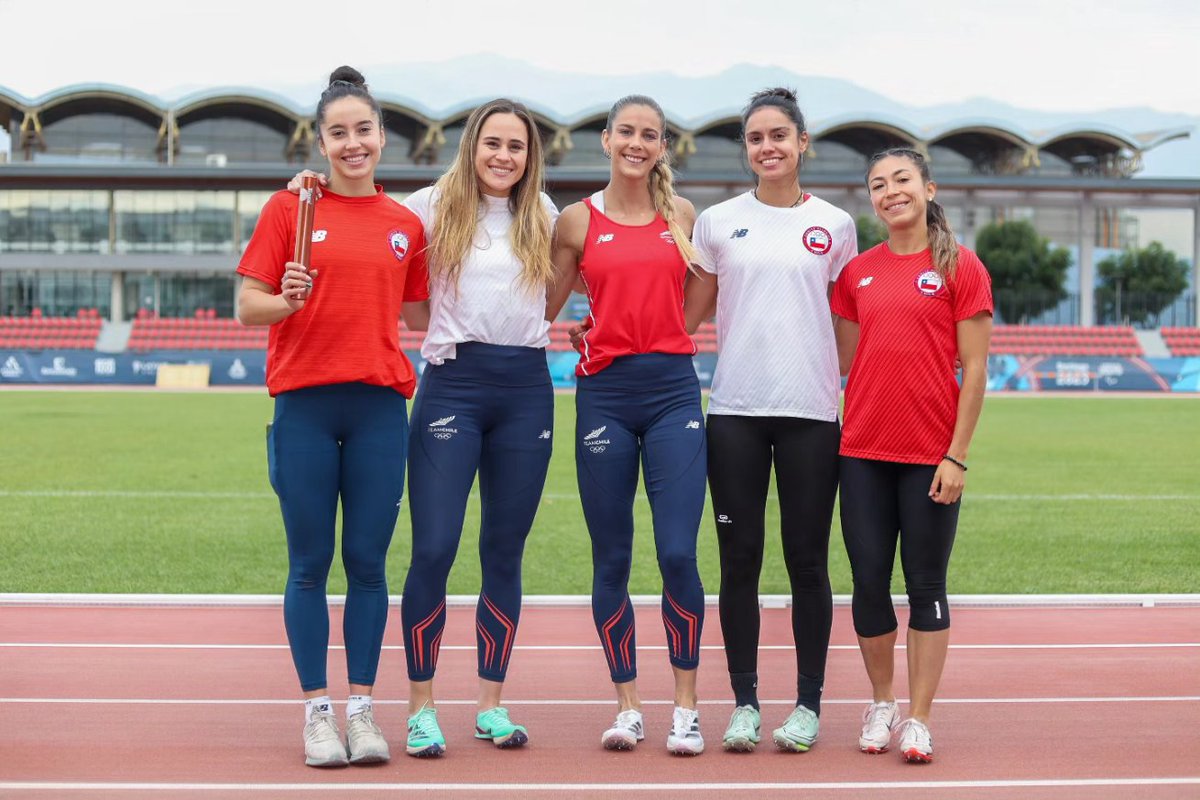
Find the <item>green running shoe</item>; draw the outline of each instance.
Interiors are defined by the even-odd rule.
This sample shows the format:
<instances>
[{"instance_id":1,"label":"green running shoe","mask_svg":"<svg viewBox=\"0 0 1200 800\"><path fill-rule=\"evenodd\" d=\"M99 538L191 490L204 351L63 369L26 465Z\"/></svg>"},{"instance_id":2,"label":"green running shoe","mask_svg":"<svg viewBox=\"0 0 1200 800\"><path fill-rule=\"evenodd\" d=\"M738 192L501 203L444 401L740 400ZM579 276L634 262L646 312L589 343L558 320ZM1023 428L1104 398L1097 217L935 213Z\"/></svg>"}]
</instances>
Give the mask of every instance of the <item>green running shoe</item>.
<instances>
[{"instance_id":1,"label":"green running shoe","mask_svg":"<svg viewBox=\"0 0 1200 800\"><path fill-rule=\"evenodd\" d=\"M496 707L477 713L475 738L489 740L499 748L510 748L524 746L528 741L528 736L526 728L511 722L507 709L500 707Z\"/></svg>"},{"instance_id":2,"label":"green running shoe","mask_svg":"<svg viewBox=\"0 0 1200 800\"><path fill-rule=\"evenodd\" d=\"M443 755L445 751L445 740L438 724L436 716L436 709L427 706L423 706L418 712L408 718L407 754L416 757L435 757Z\"/></svg>"},{"instance_id":3,"label":"green running shoe","mask_svg":"<svg viewBox=\"0 0 1200 800\"><path fill-rule=\"evenodd\" d=\"M760 742L760 712L751 705L737 706L733 712L723 740L723 746L725 750L739 752L753 752L756 744Z\"/></svg>"},{"instance_id":4,"label":"green running shoe","mask_svg":"<svg viewBox=\"0 0 1200 800\"><path fill-rule=\"evenodd\" d=\"M774 730L773 741L779 749L797 752L807 752L818 737L819 725L819 719L815 713L803 705L798 705L785 721L782 727Z\"/></svg>"}]
</instances>

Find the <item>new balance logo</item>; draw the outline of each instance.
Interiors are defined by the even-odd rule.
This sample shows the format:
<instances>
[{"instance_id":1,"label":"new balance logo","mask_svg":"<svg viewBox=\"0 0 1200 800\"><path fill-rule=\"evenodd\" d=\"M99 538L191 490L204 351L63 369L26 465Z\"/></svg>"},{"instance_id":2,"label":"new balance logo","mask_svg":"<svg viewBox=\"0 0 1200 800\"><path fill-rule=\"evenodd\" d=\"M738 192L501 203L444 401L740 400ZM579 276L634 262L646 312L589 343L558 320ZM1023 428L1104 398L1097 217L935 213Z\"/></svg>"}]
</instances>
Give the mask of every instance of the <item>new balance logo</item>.
<instances>
[{"instance_id":1,"label":"new balance logo","mask_svg":"<svg viewBox=\"0 0 1200 800\"><path fill-rule=\"evenodd\" d=\"M446 417L442 418L429 423L428 427L432 428L437 427L443 426L449 423L455 419L457 415L453 415Z\"/></svg>"},{"instance_id":2,"label":"new balance logo","mask_svg":"<svg viewBox=\"0 0 1200 800\"><path fill-rule=\"evenodd\" d=\"M615 234L610 233L606 234L600 234L596 241L597 246L599 244L613 241Z\"/></svg>"},{"instance_id":3,"label":"new balance logo","mask_svg":"<svg viewBox=\"0 0 1200 800\"><path fill-rule=\"evenodd\" d=\"M685 424L685 429L700 429L700 422L697 420L691 420Z\"/></svg>"},{"instance_id":4,"label":"new balance logo","mask_svg":"<svg viewBox=\"0 0 1200 800\"><path fill-rule=\"evenodd\" d=\"M858 288L864 287L869 285L873 280L873 276L868 276L861 279L857 285Z\"/></svg>"},{"instance_id":5,"label":"new balance logo","mask_svg":"<svg viewBox=\"0 0 1200 800\"><path fill-rule=\"evenodd\" d=\"M602 426L594 430L584 436L583 439L584 441L588 441L596 439L605 431L607 426Z\"/></svg>"},{"instance_id":6,"label":"new balance logo","mask_svg":"<svg viewBox=\"0 0 1200 800\"><path fill-rule=\"evenodd\" d=\"M538 438L541 439L551 439L551 430L543 430Z\"/></svg>"},{"instance_id":7,"label":"new balance logo","mask_svg":"<svg viewBox=\"0 0 1200 800\"><path fill-rule=\"evenodd\" d=\"M748 228L742 228L734 230L730 238L733 239L746 237L748 233Z\"/></svg>"}]
</instances>

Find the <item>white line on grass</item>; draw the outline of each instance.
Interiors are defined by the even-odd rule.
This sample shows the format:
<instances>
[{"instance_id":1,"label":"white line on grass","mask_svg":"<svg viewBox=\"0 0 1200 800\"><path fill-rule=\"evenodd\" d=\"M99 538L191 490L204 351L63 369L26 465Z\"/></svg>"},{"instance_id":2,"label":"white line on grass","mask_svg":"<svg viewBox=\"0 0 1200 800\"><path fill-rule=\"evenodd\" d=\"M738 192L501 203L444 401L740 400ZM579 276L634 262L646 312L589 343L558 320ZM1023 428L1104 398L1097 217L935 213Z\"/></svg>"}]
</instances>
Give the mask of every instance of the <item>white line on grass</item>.
<instances>
[{"instance_id":1,"label":"white line on grass","mask_svg":"<svg viewBox=\"0 0 1200 800\"><path fill-rule=\"evenodd\" d=\"M272 500L277 496L267 492L153 490L2 490L0 497L55 498L79 498L83 499L106 498L129 499L217 499ZM1001 502L1022 501L1073 502L1082 501L1200 501L1200 494L1147 494L1076 493L1072 494L966 494L967 501L997 501ZM579 495L575 493L548 493L542 495L544 500L579 500ZM638 501L648 502L646 495L639 493L636 497ZM479 499L476 491L469 494L472 498ZM769 499L777 499L777 495L769 495Z\"/></svg>"},{"instance_id":2,"label":"white line on grass","mask_svg":"<svg viewBox=\"0 0 1200 800\"><path fill-rule=\"evenodd\" d=\"M0 699L0 703L12 704L147 705L219 705L250 706L295 705L301 701L297 699L156 698L69 698L47 697L14 697ZM1010 698L937 698L934 702L938 705L999 704L1068 704L1175 703L1200 701L1200 696L1122 696L1118 697L1032 697ZM612 698L596 699L505 699L506 706L610 706L614 702ZM821 704L858 706L870 701L866 698L836 699L822 697ZM438 699L438 705L477 706L478 699ZM760 700L760 704L776 706L795 706L793 698ZM396 705L407 704L407 699L388 700L376 697L373 702L382 705ZM698 700L699 705L712 706L729 706L730 700ZM673 706L674 700L641 700L643 705ZM905 705L910 700L900 697L896 701Z\"/></svg>"}]
</instances>

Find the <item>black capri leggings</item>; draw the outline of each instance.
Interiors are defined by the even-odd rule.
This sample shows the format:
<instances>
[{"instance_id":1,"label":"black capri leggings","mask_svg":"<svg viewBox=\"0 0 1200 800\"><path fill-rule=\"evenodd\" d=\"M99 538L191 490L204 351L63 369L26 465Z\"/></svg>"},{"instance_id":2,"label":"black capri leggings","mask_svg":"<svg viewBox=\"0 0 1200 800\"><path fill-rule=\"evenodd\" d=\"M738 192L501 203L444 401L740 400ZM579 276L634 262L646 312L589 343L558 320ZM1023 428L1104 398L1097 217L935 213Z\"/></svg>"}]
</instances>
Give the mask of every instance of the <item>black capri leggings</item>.
<instances>
[{"instance_id":1,"label":"black capri leggings","mask_svg":"<svg viewBox=\"0 0 1200 800\"><path fill-rule=\"evenodd\" d=\"M942 631L951 625L946 595L947 569L956 531L960 502L946 505L936 503L927 495L937 466L870 460L842 456L841 461L841 525L853 575L852 615L856 632L865 639L890 633L898 627L889 591L898 536L901 561L910 608L909 628L920 631Z\"/></svg>"},{"instance_id":2,"label":"black capri leggings","mask_svg":"<svg viewBox=\"0 0 1200 800\"><path fill-rule=\"evenodd\" d=\"M838 480L838 450L840 438L839 422L783 417L753 417L711 414L708 418L708 472L721 561L720 618L730 674L756 672L760 629L758 590L765 542L765 511L772 461L775 469L781 519L781 539L792 592L792 624L799 673L819 682L823 679L832 620L832 599L828 573L828 543Z\"/></svg>"}]
</instances>

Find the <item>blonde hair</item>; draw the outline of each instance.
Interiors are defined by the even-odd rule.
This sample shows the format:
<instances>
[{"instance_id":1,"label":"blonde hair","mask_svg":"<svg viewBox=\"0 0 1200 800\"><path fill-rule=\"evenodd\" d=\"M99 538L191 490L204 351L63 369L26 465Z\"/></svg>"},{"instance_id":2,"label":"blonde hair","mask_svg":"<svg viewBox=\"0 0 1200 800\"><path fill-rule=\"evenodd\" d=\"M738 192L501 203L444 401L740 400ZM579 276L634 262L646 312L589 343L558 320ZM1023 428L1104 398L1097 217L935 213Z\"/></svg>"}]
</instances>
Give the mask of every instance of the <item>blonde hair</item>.
<instances>
[{"instance_id":1,"label":"blonde hair","mask_svg":"<svg viewBox=\"0 0 1200 800\"><path fill-rule=\"evenodd\" d=\"M698 255L687 234L676 219L674 199L676 195L673 182L674 176L669 164L670 152L663 111L656 101L644 95L629 95L618 100L611 108L606 123L606 131L612 136L614 122L620 111L629 106L636 105L646 106L654 111L659 119L664 148L662 156L655 162L649 177L649 188L655 210L664 219L680 253L689 268L698 261Z\"/></svg>"},{"instance_id":2,"label":"blonde hair","mask_svg":"<svg viewBox=\"0 0 1200 800\"><path fill-rule=\"evenodd\" d=\"M928 200L926 214L927 235L932 259L936 271L944 278L953 278L957 267L959 248L957 241L941 205L934 200ZM870 170L882 159L893 156L908 159L916 166L924 183L929 184L932 179L927 160L921 153L911 148L897 147L878 152L869 160L867 173L869 186Z\"/></svg>"},{"instance_id":3,"label":"blonde hair","mask_svg":"<svg viewBox=\"0 0 1200 800\"><path fill-rule=\"evenodd\" d=\"M457 289L463 263L473 248L480 217L482 193L474 163L483 124L494 114L514 114L524 123L528 139L525 172L514 186L508 200L508 206L513 215L509 236L513 253L522 265L520 283L531 292L545 288L553 280L554 270L550 257L551 239L550 218L543 204L544 170L541 138L532 115L523 104L501 97L475 109L468 117L453 164L435 184L437 200L436 217L429 235L428 258L431 276L445 280Z\"/></svg>"}]
</instances>

